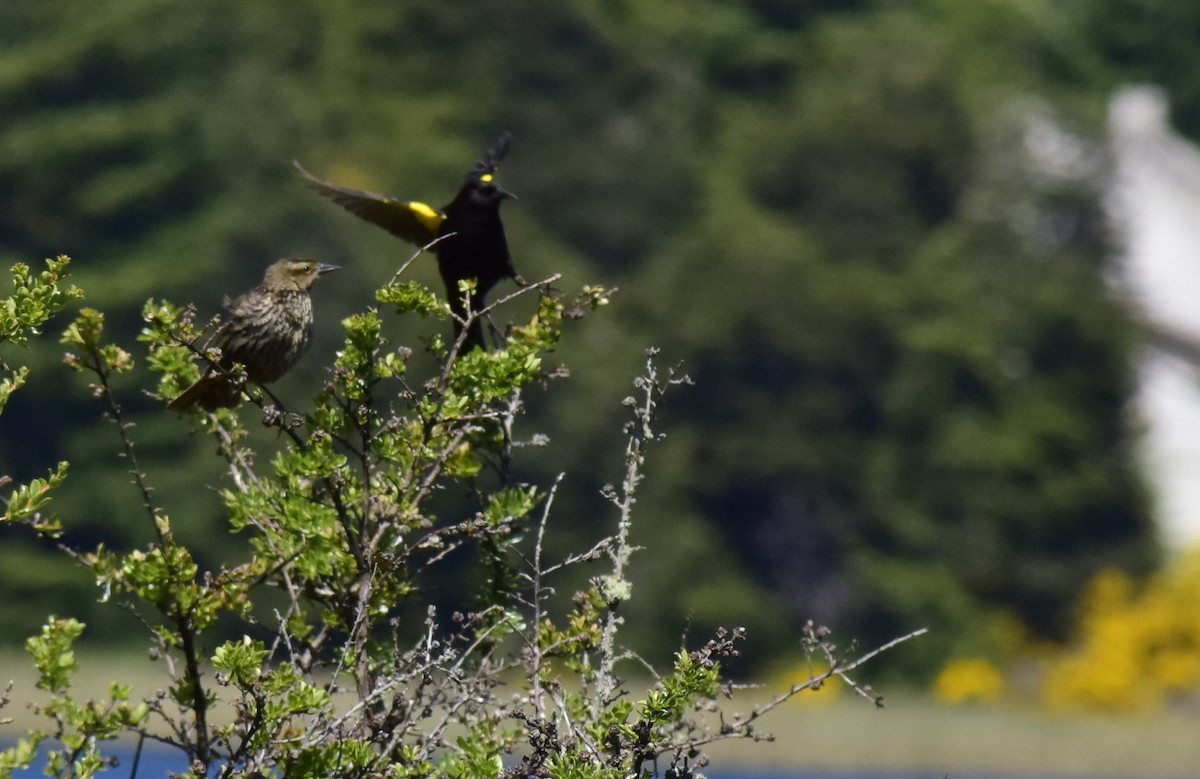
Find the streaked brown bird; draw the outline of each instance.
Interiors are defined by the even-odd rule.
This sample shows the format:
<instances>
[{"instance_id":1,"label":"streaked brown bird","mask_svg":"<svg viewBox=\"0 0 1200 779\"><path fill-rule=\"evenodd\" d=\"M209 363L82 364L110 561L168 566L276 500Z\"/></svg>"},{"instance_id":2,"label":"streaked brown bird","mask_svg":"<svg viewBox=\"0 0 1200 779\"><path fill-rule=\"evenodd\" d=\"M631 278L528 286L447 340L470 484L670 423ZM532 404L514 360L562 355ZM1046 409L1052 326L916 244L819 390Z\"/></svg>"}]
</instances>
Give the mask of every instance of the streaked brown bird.
<instances>
[{"instance_id":1,"label":"streaked brown bird","mask_svg":"<svg viewBox=\"0 0 1200 779\"><path fill-rule=\"evenodd\" d=\"M196 406L209 410L238 405L241 395L240 388L231 375L236 364L243 365L248 381L263 384L277 380L293 366L310 343L313 323L313 309L309 290L321 275L340 268L335 265L324 264L308 259L295 258L280 260L268 267L260 285L232 301L226 300L229 318L214 335L215 345L221 352L219 360L210 366L203 376L168 405L170 409L180 411Z\"/></svg>"},{"instance_id":2,"label":"streaked brown bird","mask_svg":"<svg viewBox=\"0 0 1200 779\"><path fill-rule=\"evenodd\" d=\"M382 195L347 188L316 178L296 162L295 166L310 187L352 213L417 246L424 246L439 238L443 238L433 247L452 310L461 321L485 308L486 294L501 280L512 279L524 287L525 282L517 273L512 262L499 212L501 201L516 196L494 183L496 168L509 149L512 134L504 133L469 174L454 199L439 211L422 202L399 200ZM470 324L463 347L463 352L484 344L481 321L476 317ZM475 278L475 290L467 296L465 307L458 282ZM456 322L455 337L463 328Z\"/></svg>"}]
</instances>

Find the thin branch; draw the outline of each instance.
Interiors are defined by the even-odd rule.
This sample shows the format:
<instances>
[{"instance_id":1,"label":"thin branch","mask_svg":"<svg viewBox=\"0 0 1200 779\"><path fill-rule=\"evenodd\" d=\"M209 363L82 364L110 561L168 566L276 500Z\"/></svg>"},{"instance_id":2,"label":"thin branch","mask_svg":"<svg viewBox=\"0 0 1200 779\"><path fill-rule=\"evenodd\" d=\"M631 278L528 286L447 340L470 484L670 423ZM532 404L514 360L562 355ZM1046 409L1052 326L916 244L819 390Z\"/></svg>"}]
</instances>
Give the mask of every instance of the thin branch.
<instances>
[{"instance_id":1,"label":"thin branch","mask_svg":"<svg viewBox=\"0 0 1200 779\"><path fill-rule=\"evenodd\" d=\"M805 681L791 685L789 689L773 697L765 703L754 707L749 714L735 717L732 722L726 724L717 732L707 733L700 737L687 740L678 746L693 749L722 740L737 738L750 738L757 737L749 726L767 714L800 693L812 689L818 689L835 676L839 677L856 669L883 653L892 649L903 643L927 633L928 628L920 628L886 643L848 662L837 662L825 671ZM879 698L868 697L878 705Z\"/></svg>"},{"instance_id":2,"label":"thin branch","mask_svg":"<svg viewBox=\"0 0 1200 779\"><path fill-rule=\"evenodd\" d=\"M116 400L109 382L110 369L106 367L106 361L97 346L91 345L88 349L92 362L88 367L98 376L100 392L107 405L107 414L114 423L119 435L123 449L122 456L128 460L130 466L129 471L141 495L143 506L149 515L153 527L162 541L163 531L159 524L160 513L152 498L153 489L149 484L145 474L139 466L134 449L134 443L128 432L134 423L124 421L122 408Z\"/></svg>"},{"instance_id":3,"label":"thin branch","mask_svg":"<svg viewBox=\"0 0 1200 779\"><path fill-rule=\"evenodd\" d=\"M415 251L395 272L389 282L389 286L396 283L399 278L415 260L423 254L430 251L439 243L457 234L454 232L449 232L436 238Z\"/></svg>"},{"instance_id":4,"label":"thin branch","mask_svg":"<svg viewBox=\"0 0 1200 779\"><path fill-rule=\"evenodd\" d=\"M603 580L602 593L610 604L602 630L595 692L591 699L592 719L597 721L616 688L614 668L618 658L615 642L617 630L623 619L616 614L615 607L619 601L628 597L631 586L625 576L625 569L634 548L628 543L637 488L641 480L646 446L657 439L652 427L658 402L670 387L691 382L687 375L677 376L674 368L670 369L665 380L661 380L654 361L658 349L648 349L644 373L633 382L642 393L641 401L631 397L624 404L634 410L634 419L626 425L627 443L625 458L626 470L620 493L610 485L602 492L619 510L617 531L609 552L613 565L613 572Z\"/></svg>"}]
</instances>

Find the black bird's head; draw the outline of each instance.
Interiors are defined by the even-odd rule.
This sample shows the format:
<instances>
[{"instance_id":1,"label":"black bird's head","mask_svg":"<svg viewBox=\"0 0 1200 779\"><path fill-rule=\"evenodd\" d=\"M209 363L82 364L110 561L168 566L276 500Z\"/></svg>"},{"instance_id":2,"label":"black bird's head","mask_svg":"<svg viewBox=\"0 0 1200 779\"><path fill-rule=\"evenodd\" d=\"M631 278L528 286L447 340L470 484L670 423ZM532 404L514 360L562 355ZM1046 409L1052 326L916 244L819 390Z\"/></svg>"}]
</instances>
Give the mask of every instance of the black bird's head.
<instances>
[{"instance_id":1,"label":"black bird's head","mask_svg":"<svg viewBox=\"0 0 1200 779\"><path fill-rule=\"evenodd\" d=\"M485 156L469 174L456 199L456 203L467 204L475 208L498 208L501 201L505 199L516 199L515 195L494 183L497 166L507 154L512 138L511 133L506 131L487 152Z\"/></svg>"}]
</instances>

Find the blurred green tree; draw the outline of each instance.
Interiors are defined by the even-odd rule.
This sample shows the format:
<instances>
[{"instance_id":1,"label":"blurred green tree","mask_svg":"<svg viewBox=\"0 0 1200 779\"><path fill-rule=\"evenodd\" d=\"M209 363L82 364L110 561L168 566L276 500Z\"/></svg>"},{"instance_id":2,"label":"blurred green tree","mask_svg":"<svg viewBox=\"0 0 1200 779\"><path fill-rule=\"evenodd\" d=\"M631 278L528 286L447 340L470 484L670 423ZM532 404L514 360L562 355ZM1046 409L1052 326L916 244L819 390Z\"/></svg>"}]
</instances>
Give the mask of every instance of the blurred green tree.
<instances>
[{"instance_id":1,"label":"blurred green tree","mask_svg":"<svg viewBox=\"0 0 1200 779\"><path fill-rule=\"evenodd\" d=\"M135 333L146 297L195 302L206 318L224 294L249 287L276 257L301 253L346 266L336 285L319 292L316 346L278 390L312 385L334 350L331 326L406 259L394 239L322 204L295 181L290 160L353 186L441 204L499 129L516 134L502 182L522 198L505 215L515 259L525 277L597 278L621 288L613 317L581 327L558 347L575 374L551 409L529 404L537 426L571 445L536 467L586 482L563 503L589 536L601 486L620 477L593 466L618 425L588 399L620 392L648 344L683 360L698 383L670 410L668 454L642 498L662 520L638 527L639 542L660 552L637 560L662 602L642 602L630 625L708 629L738 613L756 635L786 640L793 615L815 615L875 638L931 622L938 630L921 646L933 668L954 648L988 643L991 627L1016 615L1043 635L1057 636L1084 581L1105 564L1141 571L1155 562L1155 541L1122 413L1131 384L1131 329L1103 281L1110 257L1099 201L1105 166L1098 139L1108 90L1126 76L1163 78L1193 107L1181 35L1154 37L1163 24L1189 25L1189 12L1117 0L1057 4L857 1L652 4L632 2L303 0L178 6L147 0L95 7L77 0L0 5L0 260L71 251L78 277L119 338ZM70 532L126 547L137 542L122 508L129 479L111 462L91 412L56 385L16 397L0 428L0 457L16 471L66 457L78 466L59 498L67 514L92 518ZM220 509L209 487L221 481L180 420L146 399L128 409L173 515L195 517L175 530L203 556L223 553L202 543ZM1030 152L1046 133L1079 152L1074 164ZM102 635L105 629L65 587L46 590ZM60 357L43 351L43 376ZM432 262L411 271L432 282ZM433 330L393 335L413 342Z\"/></svg>"}]
</instances>

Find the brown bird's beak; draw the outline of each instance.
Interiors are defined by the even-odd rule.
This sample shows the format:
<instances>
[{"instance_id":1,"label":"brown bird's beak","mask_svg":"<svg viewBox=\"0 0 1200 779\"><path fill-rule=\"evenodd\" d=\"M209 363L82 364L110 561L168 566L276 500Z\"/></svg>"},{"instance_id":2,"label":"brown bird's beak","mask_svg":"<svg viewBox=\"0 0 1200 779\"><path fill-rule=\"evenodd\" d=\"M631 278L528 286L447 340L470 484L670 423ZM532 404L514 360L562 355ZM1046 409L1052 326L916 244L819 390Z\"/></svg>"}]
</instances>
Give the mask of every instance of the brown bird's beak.
<instances>
[{"instance_id":1,"label":"brown bird's beak","mask_svg":"<svg viewBox=\"0 0 1200 779\"><path fill-rule=\"evenodd\" d=\"M323 274L341 269L341 266L334 265L330 264L325 264L323 263L318 265L318 275L323 275Z\"/></svg>"}]
</instances>

